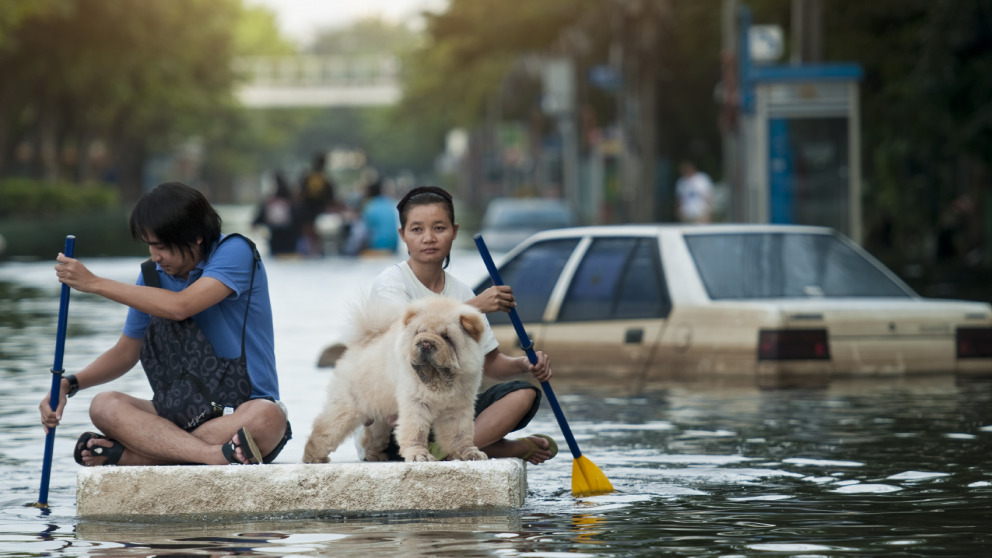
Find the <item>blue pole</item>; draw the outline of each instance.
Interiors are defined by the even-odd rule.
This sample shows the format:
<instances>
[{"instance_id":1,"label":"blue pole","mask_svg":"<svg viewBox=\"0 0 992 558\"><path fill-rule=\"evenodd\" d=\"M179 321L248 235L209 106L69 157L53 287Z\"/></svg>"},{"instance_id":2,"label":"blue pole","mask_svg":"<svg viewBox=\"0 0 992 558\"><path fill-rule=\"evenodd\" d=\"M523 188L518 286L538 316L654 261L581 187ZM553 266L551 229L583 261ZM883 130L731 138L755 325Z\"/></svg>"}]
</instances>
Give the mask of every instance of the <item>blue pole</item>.
<instances>
[{"instance_id":1,"label":"blue pole","mask_svg":"<svg viewBox=\"0 0 992 558\"><path fill-rule=\"evenodd\" d=\"M67 324L70 287L63 283L61 287L61 295L57 331L56 347L53 367L51 371L52 375L52 381L50 395L50 406L53 411L58 407L63 369L63 358ZM49 429L46 438L45 451L38 506L48 508L48 493L56 427ZM75 235L67 235L63 254L68 257L74 257Z\"/></svg>"},{"instance_id":2,"label":"blue pole","mask_svg":"<svg viewBox=\"0 0 992 558\"><path fill-rule=\"evenodd\" d=\"M545 394L557 420L564 437L574 458L577 459L582 455L555 395L549 382L540 382ZM523 348L530 362L535 365L538 361L537 356L533 348L533 343L529 338L514 307L509 310L509 316ZM476 234L473 238L486 266L494 285L504 285L481 234Z\"/></svg>"}]
</instances>

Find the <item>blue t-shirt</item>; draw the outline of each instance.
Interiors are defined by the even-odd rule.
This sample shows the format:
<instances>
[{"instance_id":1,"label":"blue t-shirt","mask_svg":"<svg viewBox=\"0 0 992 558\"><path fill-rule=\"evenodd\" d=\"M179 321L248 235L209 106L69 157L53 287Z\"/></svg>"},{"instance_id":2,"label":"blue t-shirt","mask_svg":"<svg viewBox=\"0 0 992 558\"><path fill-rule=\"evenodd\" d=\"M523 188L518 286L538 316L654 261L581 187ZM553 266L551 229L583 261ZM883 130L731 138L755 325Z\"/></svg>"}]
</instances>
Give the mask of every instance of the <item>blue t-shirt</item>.
<instances>
[{"instance_id":1,"label":"blue t-shirt","mask_svg":"<svg viewBox=\"0 0 992 558\"><path fill-rule=\"evenodd\" d=\"M252 281L251 271L255 261L251 247L242 239L235 238L215 245L207 261L198 263L186 280L169 275L156 265L161 287L178 293L201 277L211 277L221 282L234 291L231 295L217 304L193 316L194 321L204 333L219 357L232 359L240 357L242 341L242 327L245 323L245 310L248 303L248 289ZM273 321L266 272L260 259L255 272L244 340L247 365L252 385L252 398L266 397L279 400L278 380L275 363ZM133 339L143 339L151 316L130 307L122 333ZM139 275L136 285L144 286L143 276Z\"/></svg>"},{"instance_id":2,"label":"blue t-shirt","mask_svg":"<svg viewBox=\"0 0 992 558\"><path fill-rule=\"evenodd\" d=\"M399 217L394 201L385 196L377 196L367 202L363 210L363 219L368 237L367 247L376 250L396 250L399 243Z\"/></svg>"}]
</instances>

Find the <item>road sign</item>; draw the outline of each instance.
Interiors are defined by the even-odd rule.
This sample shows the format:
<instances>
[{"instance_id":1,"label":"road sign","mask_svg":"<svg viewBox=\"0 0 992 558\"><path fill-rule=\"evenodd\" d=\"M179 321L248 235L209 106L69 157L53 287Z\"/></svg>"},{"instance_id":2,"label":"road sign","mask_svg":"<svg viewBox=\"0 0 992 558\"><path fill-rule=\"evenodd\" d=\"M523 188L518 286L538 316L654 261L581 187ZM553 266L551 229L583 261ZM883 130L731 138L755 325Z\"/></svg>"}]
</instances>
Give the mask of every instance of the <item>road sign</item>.
<instances>
[{"instance_id":1,"label":"road sign","mask_svg":"<svg viewBox=\"0 0 992 558\"><path fill-rule=\"evenodd\" d=\"M783 29L777 25L754 25L749 28L749 38L751 59L758 62L764 62L777 60L782 56L784 49Z\"/></svg>"}]
</instances>

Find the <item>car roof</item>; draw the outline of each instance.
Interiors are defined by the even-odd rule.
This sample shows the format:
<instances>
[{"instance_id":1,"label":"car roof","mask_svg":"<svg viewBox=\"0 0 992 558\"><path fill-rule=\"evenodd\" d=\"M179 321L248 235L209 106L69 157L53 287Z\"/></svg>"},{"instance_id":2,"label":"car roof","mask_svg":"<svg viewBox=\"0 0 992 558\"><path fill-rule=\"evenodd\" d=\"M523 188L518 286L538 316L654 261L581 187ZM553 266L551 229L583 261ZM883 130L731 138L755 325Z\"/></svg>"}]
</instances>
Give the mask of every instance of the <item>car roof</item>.
<instances>
[{"instance_id":1,"label":"car roof","mask_svg":"<svg viewBox=\"0 0 992 558\"><path fill-rule=\"evenodd\" d=\"M566 202L559 198L520 197L496 197L488 201L487 207L491 206L495 207L504 206L517 207L540 206L567 206Z\"/></svg>"},{"instance_id":2,"label":"car roof","mask_svg":"<svg viewBox=\"0 0 992 558\"><path fill-rule=\"evenodd\" d=\"M694 234L742 233L765 233L770 232L777 233L836 234L835 230L828 227L804 225L770 224L726 223L701 225L677 224L641 224L599 225L563 228L540 232L534 235L534 239L566 238L580 236L653 236L663 233Z\"/></svg>"}]
</instances>

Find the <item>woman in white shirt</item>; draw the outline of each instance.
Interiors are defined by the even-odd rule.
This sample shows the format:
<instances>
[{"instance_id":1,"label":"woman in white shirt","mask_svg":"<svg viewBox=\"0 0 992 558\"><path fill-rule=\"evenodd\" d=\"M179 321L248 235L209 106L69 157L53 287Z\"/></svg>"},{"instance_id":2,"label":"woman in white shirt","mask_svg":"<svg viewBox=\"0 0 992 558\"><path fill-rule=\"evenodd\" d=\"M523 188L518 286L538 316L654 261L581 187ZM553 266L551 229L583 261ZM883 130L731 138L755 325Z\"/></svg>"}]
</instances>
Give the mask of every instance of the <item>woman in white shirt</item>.
<instances>
[{"instance_id":1,"label":"woman in white shirt","mask_svg":"<svg viewBox=\"0 0 992 558\"><path fill-rule=\"evenodd\" d=\"M371 284L371 298L405 303L434 293L464 301L483 312L508 311L516 305L510 286L493 286L477 296L470 288L446 271L452 245L459 227L455 222L452 198L445 190L435 187L419 187L410 191L397 205L400 217L400 235L408 249L409 259L384 270ZM521 380L503 381L528 372L539 382L550 380L552 373L548 356L537 350L538 363L532 366L526 356L510 357L499 351L498 344L487 322L482 344L486 354L484 373L486 378L502 382L480 393L476 403L475 445L491 458L517 457L534 464L539 464L557 455L558 447L550 436L540 434L514 439L505 437L511 432L524 428L539 409L541 391L532 384Z\"/></svg>"}]
</instances>

